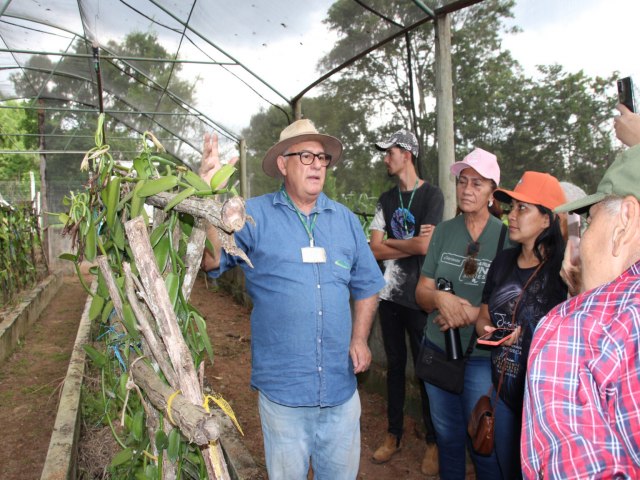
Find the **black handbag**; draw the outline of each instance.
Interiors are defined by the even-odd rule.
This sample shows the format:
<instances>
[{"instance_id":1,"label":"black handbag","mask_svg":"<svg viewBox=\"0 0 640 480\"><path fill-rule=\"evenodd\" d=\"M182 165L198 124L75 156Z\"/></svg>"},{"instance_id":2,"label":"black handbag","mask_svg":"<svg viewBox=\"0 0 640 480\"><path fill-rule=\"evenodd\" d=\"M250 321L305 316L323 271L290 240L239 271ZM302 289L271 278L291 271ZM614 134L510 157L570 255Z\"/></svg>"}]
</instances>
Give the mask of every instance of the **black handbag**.
<instances>
[{"instance_id":1,"label":"black handbag","mask_svg":"<svg viewBox=\"0 0 640 480\"><path fill-rule=\"evenodd\" d=\"M470 340L469 345L465 353L463 358L456 360L448 360L446 354L438 349L434 349L423 342L421 345L415 367L415 372L418 377L424 381L451 393L458 394L462 394L464 387L464 376L466 359L473 350L476 336L474 331Z\"/></svg>"}]
</instances>

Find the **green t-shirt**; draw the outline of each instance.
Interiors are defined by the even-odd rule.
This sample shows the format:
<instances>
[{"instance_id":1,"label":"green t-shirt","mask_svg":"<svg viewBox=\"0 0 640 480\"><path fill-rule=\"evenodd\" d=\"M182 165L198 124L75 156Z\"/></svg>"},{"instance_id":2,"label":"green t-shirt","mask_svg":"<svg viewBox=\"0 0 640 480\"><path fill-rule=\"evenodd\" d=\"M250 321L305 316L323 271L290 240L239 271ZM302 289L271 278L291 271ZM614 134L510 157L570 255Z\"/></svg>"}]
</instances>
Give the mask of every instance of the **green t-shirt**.
<instances>
[{"instance_id":1,"label":"green t-shirt","mask_svg":"<svg viewBox=\"0 0 640 480\"><path fill-rule=\"evenodd\" d=\"M421 272L423 276L436 280L441 277L451 281L456 295L466 299L473 305L478 307L481 303L482 293L489 268L497 250L497 246L503 223L492 215L478 239L479 249L477 257L478 267L475 276L469 277L464 274L463 267L468 246L473 241L464 222L464 215L458 215L452 219L441 223L436 227ZM430 341L445 350L444 335L432 321L438 314L437 309L429 314L425 332ZM462 352L466 352L472 334L474 329L474 325L460 328ZM489 357L490 351L474 349L472 355ZM505 235L504 248L508 248L510 244L507 234Z\"/></svg>"}]
</instances>

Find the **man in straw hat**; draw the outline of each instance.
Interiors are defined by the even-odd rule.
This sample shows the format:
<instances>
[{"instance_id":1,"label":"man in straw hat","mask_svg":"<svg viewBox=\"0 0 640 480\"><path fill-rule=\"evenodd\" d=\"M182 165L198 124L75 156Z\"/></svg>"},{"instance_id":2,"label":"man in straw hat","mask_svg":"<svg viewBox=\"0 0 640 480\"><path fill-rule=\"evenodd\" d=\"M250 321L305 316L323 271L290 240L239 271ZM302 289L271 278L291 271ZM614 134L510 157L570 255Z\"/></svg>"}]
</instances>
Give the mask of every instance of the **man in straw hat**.
<instances>
[{"instance_id":1,"label":"man in straw hat","mask_svg":"<svg viewBox=\"0 0 640 480\"><path fill-rule=\"evenodd\" d=\"M385 285L380 270L369 248L360 223L354 214L344 206L331 200L322 192L327 170L339 162L342 152L342 142L331 136L320 134L309 120L302 118L281 131L280 139L265 155L262 165L266 175L284 179L279 191L247 200L246 211L255 221L235 234L235 241L253 263L253 269L238 258L221 252L216 233L208 235L216 250L205 254L202 267L216 275L237 265L244 269L247 290L253 302L251 318L252 344L252 365L251 386L259 391L259 408L264 440L267 468L270 480L307 478L310 457L316 479L356 479L360 455L360 405L355 375L368 369L372 358L367 341L377 305L377 292ZM216 139L206 137L200 173L206 182L220 166ZM350 297L354 305L353 320L351 315Z\"/></svg>"},{"instance_id":2,"label":"man in straw hat","mask_svg":"<svg viewBox=\"0 0 640 480\"><path fill-rule=\"evenodd\" d=\"M588 226L582 236L579 248L583 292L551 310L540 322L535 332L529 356L524 409L524 424L521 442L523 474L525 478L640 478L640 404L637 399L640 388L640 144L622 153L606 171L595 193L558 207L555 212L588 213Z\"/></svg>"}]
</instances>

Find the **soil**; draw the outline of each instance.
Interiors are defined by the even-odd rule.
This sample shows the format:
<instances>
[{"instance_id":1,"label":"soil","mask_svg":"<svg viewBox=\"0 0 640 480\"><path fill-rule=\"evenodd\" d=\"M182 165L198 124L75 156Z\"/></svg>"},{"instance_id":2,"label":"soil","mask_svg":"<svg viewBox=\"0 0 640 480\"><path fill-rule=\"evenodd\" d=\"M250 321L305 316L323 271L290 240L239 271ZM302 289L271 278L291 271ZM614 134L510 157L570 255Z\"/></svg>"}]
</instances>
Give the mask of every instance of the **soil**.
<instances>
[{"instance_id":1,"label":"soil","mask_svg":"<svg viewBox=\"0 0 640 480\"><path fill-rule=\"evenodd\" d=\"M40 478L56 414L58 399L87 295L76 277L65 277L58 293L18 348L0 367L0 423L3 433L0 443L0 477L4 480L24 480ZM225 398L231 405L245 433L244 442L266 479L262 437L257 406L257 393L249 388L250 368L250 338L249 309L235 303L231 296L219 290L201 275L195 284L191 299L192 304L202 312L208 323L208 330L214 349L214 364L207 364L205 371L206 384ZM362 440L359 479L376 479L413 480L426 478L420 472L420 464L424 451L424 443L412 418L407 417L403 449L386 464L378 465L370 461L372 454L382 441L386 431L386 403L380 395L369 391L361 385L359 389L362 405L361 434Z\"/></svg>"}]
</instances>

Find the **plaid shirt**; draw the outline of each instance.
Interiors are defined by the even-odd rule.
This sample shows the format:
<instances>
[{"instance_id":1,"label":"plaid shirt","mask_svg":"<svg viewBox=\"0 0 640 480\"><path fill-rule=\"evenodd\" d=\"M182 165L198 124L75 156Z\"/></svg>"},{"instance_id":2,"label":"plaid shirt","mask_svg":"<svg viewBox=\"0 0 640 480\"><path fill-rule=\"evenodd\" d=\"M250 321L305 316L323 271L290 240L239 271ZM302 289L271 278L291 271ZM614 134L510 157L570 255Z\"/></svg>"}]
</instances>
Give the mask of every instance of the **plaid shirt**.
<instances>
[{"instance_id":1,"label":"plaid shirt","mask_svg":"<svg viewBox=\"0 0 640 480\"><path fill-rule=\"evenodd\" d=\"M576 479L593 478L640 478L640 261L613 281L575 297L551 310L537 327L530 350L524 408L524 422L521 443L523 476L528 479L541 478Z\"/></svg>"}]
</instances>

